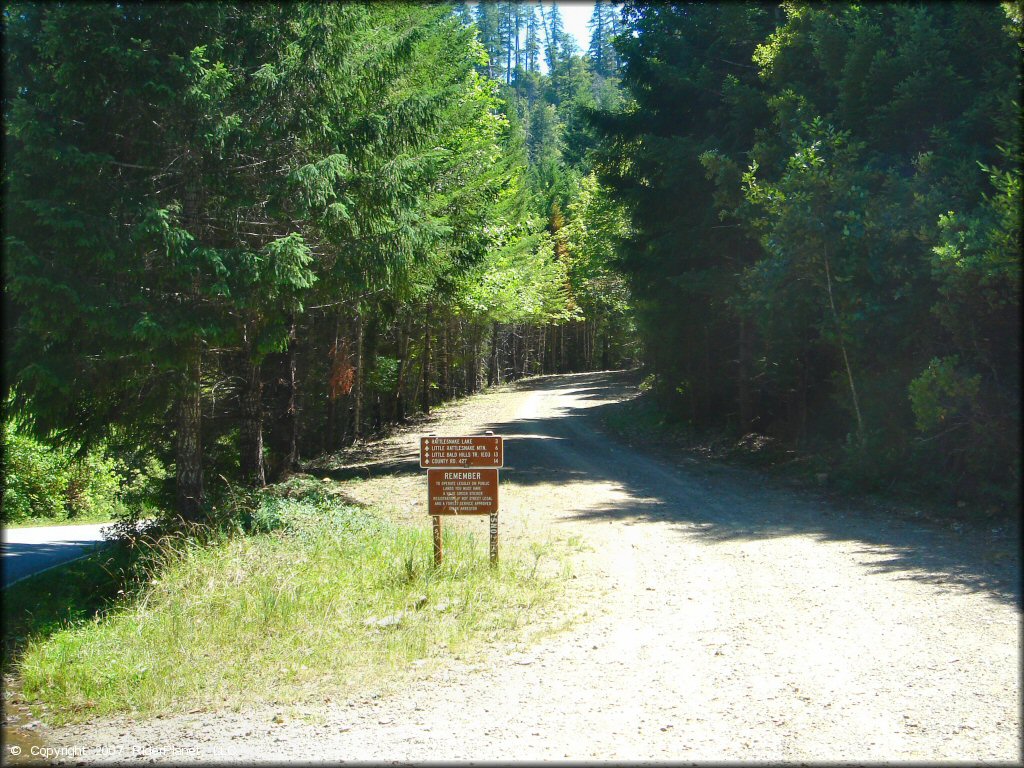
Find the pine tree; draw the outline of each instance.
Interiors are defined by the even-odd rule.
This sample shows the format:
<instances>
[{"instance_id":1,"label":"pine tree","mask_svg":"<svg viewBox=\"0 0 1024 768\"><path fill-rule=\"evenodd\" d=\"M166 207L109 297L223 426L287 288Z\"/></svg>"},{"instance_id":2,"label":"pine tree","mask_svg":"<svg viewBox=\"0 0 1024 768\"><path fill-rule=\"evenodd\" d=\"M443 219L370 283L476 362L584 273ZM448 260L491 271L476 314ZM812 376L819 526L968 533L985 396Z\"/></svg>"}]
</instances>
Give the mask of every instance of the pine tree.
<instances>
[{"instance_id":1,"label":"pine tree","mask_svg":"<svg viewBox=\"0 0 1024 768\"><path fill-rule=\"evenodd\" d=\"M10 194L7 274L8 296L16 312L7 371L17 396L16 405L31 418L38 433L87 446L102 438L113 423L140 428L167 418L169 401L176 404L178 510L187 518L198 519L203 500L200 394L204 350L226 332L216 313L222 257L202 216L211 156L195 143L195 136L214 137L219 127L204 103L226 87L226 73L209 67L208 52L223 45L219 33L227 13L226 7L183 6L176 25L160 24L153 9L106 6L27 6L11 10L11 36L17 40L17 83L8 125Z\"/></svg>"},{"instance_id":2,"label":"pine tree","mask_svg":"<svg viewBox=\"0 0 1024 768\"><path fill-rule=\"evenodd\" d=\"M480 38L488 57L487 74L492 79L498 79L501 66L506 57L505 41L502 32L503 23L502 6L496 3L488 2L481 2L476 4L476 23Z\"/></svg>"},{"instance_id":3,"label":"pine tree","mask_svg":"<svg viewBox=\"0 0 1024 768\"><path fill-rule=\"evenodd\" d=\"M94 6L30 6L16 16L17 77L32 88L16 87L9 127L11 198L7 294L13 309L13 350L6 363L19 408L33 416L38 429L88 446L114 424L148 431L147 439L159 442L172 421L180 513L189 520L201 518L204 502L203 397L213 375L235 382L243 473L251 484L263 482L261 366L267 355L287 347L309 289L359 291L393 290L414 260L442 234L438 221L423 216L419 200L438 159L431 144L442 110L472 68L466 29L442 8L323 6L260 7L239 15L228 5L199 5L168 14ZM458 27L465 43L457 63L445 58L445 41ZM71 308L65 328L49 307L58 298ZM107 101L114 91L120 94L116 110ZM94 78L95 88L70 87Z\"/></svg>"},{"instance_id":4,"label":"pine tree","mask_svg":"<svg viewBox=\"0 0 1024 768\"><path fill-rule=\"evenodd\" d=\"M538 8L541 14L542 25L545 33L545 58L549 73L554 72L562 54L562 47L566 34L563 21L557 4L553 3L551 9L545 13L543 3L538 0Z\"/></svg>"},{"instance_id":5,"label":"pine tree","mask_svg":"<svg viewBox=\"0 0 1024 768\"><path fill-rule=\"evenodd\" d=\"M538 24L536 11L532 8L528 14L526 30L526 36L524 48L526 71L532 73L536 73L540 71L540 43L538 35Z\"/></svg>"},{"instance_id":6,"label":"pine tree","mask_svg":"<svg viewBox=\"0 0 1024 768\"><path fill-rule=\"evenodd\" d=\"M598 0L594 5L594 9L588 25L591 35L588 51L595 73L603 77L607 77L617 71L616 55L611 42L615 34L616 14L614 6L609 2Z\"/></svg>"},{"instance_id":7,"label":"pine tree","mask_svg":"<svg viewBox=\"0 0 1024 768\"><path fill-rule=\"evenodd\" d=\"M504 53L504 80L506 85L511 84L515 67L517 66L519 40L518 9L518 2L503 2L498 4L498 8L500 17L498 31Z\"/></svg>"}]
</instances>

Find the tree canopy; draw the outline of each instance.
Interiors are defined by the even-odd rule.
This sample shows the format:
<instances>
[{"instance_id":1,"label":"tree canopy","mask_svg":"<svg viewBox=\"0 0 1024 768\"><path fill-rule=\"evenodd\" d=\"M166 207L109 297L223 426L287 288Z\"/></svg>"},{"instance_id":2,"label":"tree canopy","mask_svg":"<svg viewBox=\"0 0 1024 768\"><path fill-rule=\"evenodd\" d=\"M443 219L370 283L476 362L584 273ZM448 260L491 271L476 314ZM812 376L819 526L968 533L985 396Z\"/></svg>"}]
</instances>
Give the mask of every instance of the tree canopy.
<instances>
[{"instance_id":1,"label":"tree canopy","mask_svg":"<svg viewBox=\"0 0 1024 768\"><path fill-rule=\"evenodd\" d=\"M174 467L175 509L188 520L208 514L211 472L257 486L296 467L300 456L332 449L422 407L510 376L569 367L564 343L555 355L550 327L585 325L549 211L560 178L565 116L557 113L554 77L538 71L542 48L562 72L568 52L557 14L522 3L477 4L476 10L419 4L179 4L173 7L26 3L7 6L6 84L5 403L24 432L86 452L117 434ZM520 100L528 83L535 91L527 108Z\"/></svg>"},{"instance_id":2,"label":"tree canopy","mask_svg":"<svg viewBox=\"0 0 1024 768\"><path fill-rule=\"evenodd\" d=\"M1020 11L1012 4L755 5L626 3L622 17L631 34L617 38L628 104L593 116L603 136L599 176L627 206L632 223L620 261L633 293L647 356L665 402L691 423L761 431L807 446L844 445L840 470L860 485L887 487L904 477L961 497L978 494L1004 503L1014 498L1019 477L1019 451L1013 444L1019 428L1020 180Z\"/></svg>"},{"instance_id":3,"label":"tree canopy","mask_svg":"<svg viewBox=\"0 0 1024 768\"><path fill-rule=\"evenodd\" d=\"M165 503L189 521L207 519L225 480L256 487L444 400L519 376L643 364L667 416L703 430L762 434L822 458L851 486L886 489L903 480L941 494L1013 504L1018 480L1022 22L1019 4L595 3L582 47L567 33L558 3L185 4L171 6L17 3L5 7L5 430L85 455L115 443L140 455L134 464L167 466Z\"/></svg>"}]
</instances>

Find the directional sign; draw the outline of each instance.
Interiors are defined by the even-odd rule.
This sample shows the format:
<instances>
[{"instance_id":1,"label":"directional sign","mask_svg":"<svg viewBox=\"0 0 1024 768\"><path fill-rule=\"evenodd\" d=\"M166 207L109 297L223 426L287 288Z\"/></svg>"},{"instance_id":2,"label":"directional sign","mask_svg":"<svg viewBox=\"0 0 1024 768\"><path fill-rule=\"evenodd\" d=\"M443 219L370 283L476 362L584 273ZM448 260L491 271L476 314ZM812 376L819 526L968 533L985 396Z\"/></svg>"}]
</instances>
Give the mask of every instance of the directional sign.
<instances>
[{"instance_id":1,"label":"directional sign","mask_svg":"<svg viewBox=\"0 0 1024 768\"><path fill-rule=\"evenodd\" d=\"M428 514L433 515L475 515L496 513L498 509L498 469L428 469Z\"/></svg>"},{"instance_id":2,"label":"directional sign","mask_svg":"<svg viewBox=\"0 0 1024 768\"><path fill-rule=\"evenodd\" d=\"M503 438L499 436L462 436L448 437L426 436L420 438L420 466L425 468L442 467L498 468L503 466Z\"/></svg>"}]
</instances>

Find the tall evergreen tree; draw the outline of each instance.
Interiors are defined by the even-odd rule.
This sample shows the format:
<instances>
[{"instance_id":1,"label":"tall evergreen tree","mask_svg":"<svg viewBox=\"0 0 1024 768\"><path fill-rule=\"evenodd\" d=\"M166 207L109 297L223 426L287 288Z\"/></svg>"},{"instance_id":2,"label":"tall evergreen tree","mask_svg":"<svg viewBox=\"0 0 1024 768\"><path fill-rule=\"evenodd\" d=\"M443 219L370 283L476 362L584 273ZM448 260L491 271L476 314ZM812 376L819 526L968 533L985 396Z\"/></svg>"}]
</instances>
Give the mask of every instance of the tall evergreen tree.
<instances>
[{"instance_id":1,"label":"tall evergreen tree","mask_svg":"<svg viewBox=\"0 0 1024 768\"><path fill-rule=\"evenodd\" d=\"M556 3L553 3L549 10L545 11L542 1L538 3L545 34L545 58L549 73L555 70L562 53L562 47L566 33L560 11Z\"/></svg>"},{"instance_id":2,"label":"tall evergreen tree","mask_svg":"<svg viewBox=\"0 0 1024 768\"><path fill-rule=\"evenodd\" d=\"M432 144L443 108L463 86L473 61L466 30L442 8L335 6L259 7L242 14L229 5L182 5L173 16L152 10L99 6L31 6L15 10L11 27L16 84L9 93L10 228L7 239L7 296L12 306L12 348L6 369L21 408L39 429L88 446L114 425L136 428L158 442L171 421L180 513L191 520L203 515L203 392L224 375L237 395L242 469L249 482L263 482L261 364L268 354L284 347L314 281L325 290L390 291L444 228L420 203L439 159ZM45 307L62 295L74 310L65 327ZM463 36L457 63L440 40L454 35L458 25ZM94 78L94 88L71 87ZM230 365L222 350L237 352ZM72 50L57 40L77 40Z\"/></svg>"},{"instance_id":3,"label":"tall evergreen tree","mask_svg":"<svg viewBox=\"0 0 1024 768\"><path fill-rule=\"evenodd\" d=\"M623 16L629 33L616 36L624 83L633 101L625 110L594 115L603 137L599 167L601 179L630 212L631 226L619 259L635 297L649 365L658 376L663 401L693 422L759 429L800 444L829 445L840 476L859 485L887 486L899 479L1007 500L1015 496L1020 456L1009 437L1019 426L1019 376L1019 324L1009 323L1019 310L1020 28L1009 5L785 5L776 13L755 6L626 3Z\"/></svg>"},{"instance_id":4,"label":"tall evergreen tree","mask_svg":"<svg viewBox=\"0 0 1024 768\"><path fill-rule=\"evenodd\" d=\"M504 39L502 35L502 6L496 3L488 2L480 2L475 5L476 19L476 24L481 41L487 54L487 75L492 79L498 78L507 53Z\"/></svg>"},{"instance_id":5,"label":"tall evergreen tree","mask_svg":"<svg viewBox=\"0 0 1024 768\"><path fill-rule=\"evenodd\" d=\"M525 63L526 72L537 73L540 71L540 41L538 33L538 22L535 9L531 8L527 13L526 35L524 47Z\"/></svg>"},{"instance_id":6,"label":"tall evergreen tree","mask_svg":"<svg viewBox=\"0 0 1024 768\"><path fill-rule=\"evenodd\" d=\"M699 160L703 152L713 149L742 152L753 142L755 126L763 124L765 107L758 95L757 71L747 65L756 45L771 29L770 12L761 6L685 4L659 7L627 2L623 15L635 35L622 35L616 43L624 57L622 80L633 103L624 111L595 113L596 127L604 137L599 158L599 179L630 212L632 227L621 251L620 262L638 306L637 319L646 341L647 363L658 375L667 406L694 423L710 423L721 413L731 411L738 398L740 327L727 302L736 287L737 274L757 253L756 243L736 229L723 229L710 201L714 190Z\"/></svg>"},{"instance_id":7,"label":"tall evergreen tree","mask_svg":"<svg viewBox=\"0 0 1024 768\"><path fill-rule=\"evenodd\" d=\"M617 71L617 62L612 40L615 33L616 17L615 7L609 2L598 1L594 3L594 9L588 27L590 34L590 40L587 52L592 64L595 73L603 77L607 77Z\"/></svg>"}]
</instances>

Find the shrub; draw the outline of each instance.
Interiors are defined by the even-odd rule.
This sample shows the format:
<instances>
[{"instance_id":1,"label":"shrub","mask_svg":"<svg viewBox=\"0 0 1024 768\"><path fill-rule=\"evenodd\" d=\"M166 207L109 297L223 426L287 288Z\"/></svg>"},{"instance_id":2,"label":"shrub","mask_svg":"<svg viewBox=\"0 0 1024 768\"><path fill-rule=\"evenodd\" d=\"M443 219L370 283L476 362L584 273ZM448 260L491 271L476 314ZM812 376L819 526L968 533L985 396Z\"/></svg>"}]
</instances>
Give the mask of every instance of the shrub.
<instances>
[{"instance_id":1,"label":"shrub","mask_svg":"<svg viewBox=\"0 0 1024 768\"><path fill-rule=\"evenodd\" d=\"M64 457L48 447L29 437L17 433L10 425L6 425L5 430L2 520L6 523L32 518L58 518L64 515L67 488L69 484L69 475Z\"/></svg>"},{"instance_id":2,"label":"shrub","mask_svg":"<svg viewBox=\"0 0 1024 768\"><path fill-rule=\"evenodd\" d=\"M51 520L56 521L80 519L105 520L125 513L127 505L145 512L145 502L153 498L153 486L165 474L158 462L150 458L141 466L111 457L102 445L79 457L67 449L53 447L19 431L15 421L8 421L4 426L4 449L2 522L9 523L30 520Z\"/></svg>"}]
</instances>

